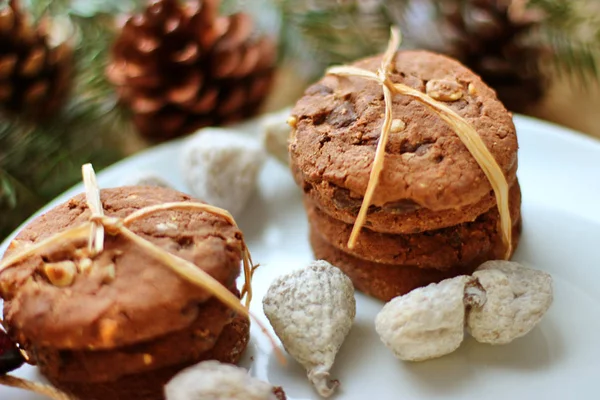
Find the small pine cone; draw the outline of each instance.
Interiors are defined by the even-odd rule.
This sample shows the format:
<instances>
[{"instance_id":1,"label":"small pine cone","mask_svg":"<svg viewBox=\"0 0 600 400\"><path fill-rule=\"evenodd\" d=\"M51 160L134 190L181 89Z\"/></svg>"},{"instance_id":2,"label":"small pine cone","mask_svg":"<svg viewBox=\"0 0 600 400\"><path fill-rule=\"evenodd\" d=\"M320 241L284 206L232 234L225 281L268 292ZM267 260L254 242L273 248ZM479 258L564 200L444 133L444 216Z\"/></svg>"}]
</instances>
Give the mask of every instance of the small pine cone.
<instances>
[{"instance_id":1,"label":"small pine cone","mask_svg":"<svg viewBox=\"0 0 600 400\"><path fill-rule=\"evenodd\" d=\"M541 67L549 54L548 49L540 43L538 39L539 29L545 18L544 14L534 6L528 7L528 2L524 0L446 0L437 2L432 0L410 0L413 9L428 12L440 11L435 20L435 26L423 27L419 19L404 19L400 25L404 27L413 47L426 48L447 54L457 59L477 73L489 85L496 90L498 97L512 112L525 112L543 98L548 88L548 80L545 72ZM432 37L436 37L436 42L432 42Z\"/></svg>"},{"instance_id":2,"label":"small pine cone","mask_svg":"<svg viewBox=\"0 0 600 400\"><path fill-rule=\"evenodd\" d=\"M183 6L178 0L155 0L143 13L129 18L113 47L112 60L107 71L108 78L117 88L120 100L132 110L134 123L142 135L153 140L165 140L190 133L202 127L220 125L240 120L255 114L270 90L276 55L275 44L265 37L258 38L253 35L253 22L248 15L240 13L227 17L217 15L218 0L206 0L190 5Z\"/></svg>"},{"instance_id":3,"label":"small pine cone","mask_svg":"<svg viewBox=\"0 0 600 400\"><path fill-rule=\"evenodd\" d=\"M72 74L72 50L66 42L54 47L50 45L50 39L46 33L44 23L37 27L32 26L28 21L27 17L21 10L17 0L11 0L0 12L0 109L9 115L21 114L36 119L42 119L52 116L60 107L63 103L70 85Z\"/></svg>"}]
</instances>

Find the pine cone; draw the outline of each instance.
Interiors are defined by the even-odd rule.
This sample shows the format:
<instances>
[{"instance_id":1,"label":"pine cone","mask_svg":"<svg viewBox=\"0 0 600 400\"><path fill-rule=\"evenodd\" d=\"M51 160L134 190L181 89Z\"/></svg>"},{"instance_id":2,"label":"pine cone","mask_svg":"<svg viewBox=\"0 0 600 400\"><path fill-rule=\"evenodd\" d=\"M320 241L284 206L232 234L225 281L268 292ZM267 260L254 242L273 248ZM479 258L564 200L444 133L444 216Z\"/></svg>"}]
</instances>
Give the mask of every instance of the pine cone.
<instances>
[{"instance_id":1,"label":"pine cone","mask_svg":"<svg viewBox=\"0 0 600 400\"><path fill-rule=\"evenodd\" d=\"M11 0L0 12L0 109L10 114L23 114L38 119L42 119L53 115L62 104L67 94L72 74L72 51L66 42L54 47L50 46L50 41L42 25L36 28L31 25L21 10L17 0Z\"/></svg>"},{"instance_id":2,"label":"pine cone","mask_svg":"<svg viewBox=\"0 0 600 400\"><path fill-rule=\"evenodd\" d=\"M141 14L128 19L113 48L113 59L107 71L107 76L117 87L121 101L132 109L134 121L141 135L156 140L164 140L190 133L201 127L228 123L246 118L256 113L270 89L274 69L275 55L275 45L267 38L254 38L252 18L241 12L228 17L217 16L218 0L200 0L193 6L183 6L176 0L156 0Z\"/></svg>"},{"instance_id":3,"label":"pine cone","mask_svg":"<svg viewBox=\"0 0 600 400\"><path fill-rule=\"evenodd\" d=\"M542 98L547 88L547 79L539 65L548 51L536 42L537 29L544 18L540 11L527 7L528 0L442 0L437 3L441 12L441 20L436 20L442 42L440 46L432 49L447 54L459 60L481 76L484 81L496 90L498 97L511 111L523 112ZM418 47L431 48L431 43L425 43L432 38L432 33L424 30L407 19L410 40ZM431 0L413 0L413 8L421 6L421 11L425 3L431 3Z\"/></svg>"}]
</instances>

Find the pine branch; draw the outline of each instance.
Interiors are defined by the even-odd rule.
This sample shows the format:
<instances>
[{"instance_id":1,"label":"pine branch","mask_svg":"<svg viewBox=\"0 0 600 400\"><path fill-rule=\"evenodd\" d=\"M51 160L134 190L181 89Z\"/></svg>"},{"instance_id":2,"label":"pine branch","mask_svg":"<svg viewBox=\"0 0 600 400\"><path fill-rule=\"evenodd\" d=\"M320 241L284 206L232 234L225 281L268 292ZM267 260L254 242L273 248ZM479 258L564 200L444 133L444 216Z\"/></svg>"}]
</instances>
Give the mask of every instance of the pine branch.
<instances>
[{"instance_id":1,"label":"pine branch","mask_svg":"<svg viewBox=\"0 0 600 400\"><path fill-rule=\"evenodd\" d=\"M17 118L0 120L0 240L34 211L80 180L80 165L92 161L98 170L113 163L122 157L118 152L120 137L132 129L118 106L114 90L105 77L104 72L113 38L116 33L113 14L133 5L127 0L101 2L85 0L31 0L30 5L35 19L49 14L54 18L61 17L72 22L75 29L74 70L70 98L58 113L42 124L36 125L28 120ZM71 8L76 3L80 6ZM93 9L94 4L100 8Z\"/></svg>"},{"instance_id":2,"label":"pine branch","mask_svg":"<svg viewBox=\"0 0 600 400\"><path fill-rule=\"evenodd\" d=\"M591 1L551 0L530 0L530 6L539 8L544 12L545 18L541 28L544 41L551 47L556 71L571 78L585 87L591 82L600 79L599 71L600 53L600 8L598 4Z\"/></svg>"}]
</instances>

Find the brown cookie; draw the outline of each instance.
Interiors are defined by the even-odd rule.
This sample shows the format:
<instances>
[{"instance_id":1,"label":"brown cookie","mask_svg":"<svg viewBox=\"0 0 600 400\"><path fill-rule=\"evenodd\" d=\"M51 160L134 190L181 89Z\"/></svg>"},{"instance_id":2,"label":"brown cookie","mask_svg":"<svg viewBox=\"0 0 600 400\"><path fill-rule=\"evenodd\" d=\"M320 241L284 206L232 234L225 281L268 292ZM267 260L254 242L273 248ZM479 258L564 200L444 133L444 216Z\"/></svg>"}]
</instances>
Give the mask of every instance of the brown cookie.
<instances>
[{"instance_id":1,"label":"brown cookie","mask_svg":"<svg viewBox=\"0 0 600 400\"><path fill-rule=\"evenodd\" d=\"M384 105L381 85L363 78L327 76L308 89L291 112L296 121L291 140L290 151L292 162L298 167L307 183L316 184L324 181L362 197L366 190L383 121ZM437 115L421 103L406 96L395 95L393 99L393 131L386 149L385 164L371 204L377 207L398 203L413 205L433 211L453 210L476 204L490 195L491 185L476 161L452 129ZM446 57L423 51L401 51L396 53L390 78L393 82L405 84L438 99L473 125L506 176L510 178L517 161L517 140L511 115L498 100L493 90L486 86L479 77L456 61ZM355 62L355 66L374 71L381 65L381 56Z\"/></svg>"},{"instance_id":2,"label":"brown cookie","mask_svg":"<svg viewBox=\"0 0 600 400\"><path fill-rule=\"evenodd\" d=\"M469 264L444 270L429 269L410 266L403 266L377 263L358 259L338 249L329 243L315 230L311 229L310 240L313 250L316 259L322 259L341 269L352 281L356 289L366 294L384 301L388 301L395 297L405 294L416 288L420 287L459 275L470 274L481 264L486 261L497 258L493 253L474 260ZM517 247L520 235L521 226L519 221L513 230L513 250Z\"/></svg>"},{"instance_id":3,"label":"brown cookie","mask_svg":"<svg viewBox=\"0 0 600 400\"><path fill-rule=\"evenodd\" d=\"M232 322L236 313L229 309L219 301L214 298L199 306L200 310L196 321L181 331L174 332L150 341L112 349L94 351L90 350L65 350L32 346L26 349L33 360L44 372L45 376L67 381L102 382L117 380L123 376L150 371L195 360L204 353L212 349L219 338L225 326Z\"/></svg>"},{"instance_id":4,"label":"brown cookie","mask_svg":"<svg viewBox=\"0 0 600 400\"><path fill-rule=\"evenodd\" d=\"M163 386L168 382L180 371L190 366L205 360L216 360L226 363L238 364L249 340L249 332L250 324L248 318L237 316L230 324L225 327L215 346L210 350L200 355L196 359L180 364L142 373L125 376L115 381L95 383L63 380L59 377L48 376L50 382L58 388L72 394L80 399L91 400L164 400Z\"/></svg>"},{"instance_id":5,"label":"brown cookie","mask_svg":"<svg viewBox=\"0 0 600 400\"><path fill-rule=\"evenodd\" d=\"M363 228L353 249L349 249L347 245L353 226L332 218L318 208L311 201L305 201L309 221L312 227L333 246L355 257L365 260L379 263L445 270L450 268L471 265L473 261L491 253L493 249L501 249L497 257L501 257L503 252L502 238L498 229L499 211L495 208L479 216L475 221L437 230L413 234L395 235L375 232L367 228ZM520 215L521 193L517 182L511 189L510 196L511 214L514 224L518 222Z\"/></svg>"},{"instance_id":6,"label":"brown cookie","mask_svg":"<svg viewBox=\"0 0 600 400\"><path fill-rule=\"evenodd\" d=\"M105 250L92 261L88 272L78 273L70 287L58 287L51 284L42 272L45 264L69 260L79 263L86 259L87 240L62 244L44 254L33 256L0 274L5 319L10 335L27 348L30 344L58 349L105 349L143 342L187 327L199 317L199 305L207 301L211 294L186 281L137 245L120 235L106 235ZM242 233L223 218L206 212L179 210L158 212L130 224L129 228L140 236L171 253L190 261L229 288L239 274L242 249ZM31 245L67 228L77 226L89 220L90 212L85 204L83 195L79 195L38 218L21 232L11 246L12 251ZM144 207L170 202L187 202L193 200L188 196L173 190L154 187L123 187L101 191L101 198L106 215L124 217ZM110 265L114 265L114 280L105 272Z\"/></svg>"},{"instance_id":7,"label":"brown cookie","mask_svg":"<svg viewBox=\"0 0 600 400\"><path fill-rule=\"evenodd\" d=\"M369 209L365 226L377 232L395 234L411 234L439 229L474 221L481 215L496 207L495 193L491 192L480 201L461 208L436 211L424 208L413 202L405 200L386 204L380 207L372 205ZM362 203L364 197L353 194L347 189L339 187L327 181L311 182L305 181L299 171L292 166L298 185L302 187L305 196L312 200L322 210L333 218L353 225ZM509 174L508 184L513 186L516 179L516 164Z\"/></svg>"}]
</instances>

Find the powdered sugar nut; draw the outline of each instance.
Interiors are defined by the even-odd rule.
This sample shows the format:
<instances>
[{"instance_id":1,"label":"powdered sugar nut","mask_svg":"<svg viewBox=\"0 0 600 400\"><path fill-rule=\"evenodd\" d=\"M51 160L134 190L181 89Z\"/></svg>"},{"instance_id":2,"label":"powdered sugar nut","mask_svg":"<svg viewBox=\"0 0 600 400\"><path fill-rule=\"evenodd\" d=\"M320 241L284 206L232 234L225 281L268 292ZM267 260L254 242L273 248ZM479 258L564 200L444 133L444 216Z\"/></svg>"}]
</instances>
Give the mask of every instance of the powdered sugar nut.
<instances>
[{"instance_id":1,"label":"powdered sugar nut","mask_svg":"<svg viewBox=\"0 0 600 400\"><path fill-rule=\"evenodd\" d=\"M443 356L457 350L464 338L465 306L463 300L466 286L473 278L466 276L460 276L445 280L437 284L431 284L426 287L416 289L405 295L397 297L386 304L377 316L375 321L376 329L382 341L399 359L407 361L422 361Z\"/></svg>"},{"instance_id":2,"label":"powdered sugar nut","mask_svg":"<svg viewBox=\"0 0 600 400\"><path fill-rule=\"evenodd\" d=\"M329 380L329 372L334 362L336 355L350 330L354 320L356 309L353 285L349 278L338 269L325 261L315 261L306 268L278 278L272 284L263 300L264 311L275 332L290 355L306 368L309 379L321 396L326 397L332 395L339 382Z\"/></svg>"},{"instance_id":3,"label":"powdered sugar nut","mask_svg":"<svg viewBox=\"0 0 600 400\"><path fill-rule=\"evenodd\" d=\"M267 152L285 165L289 165L288 140L292 129L286 120L286 114L278 113L266 117L263 121L263 143Z\"/></svg>"},{"instance_id":4,"label":"powdered sugar nut","mask_svg":"<svg viewBox=\"0 0 600 400\"><path fill-rule=\"evenodd\" d=\"M553 285L551 276L544 272L524 267L516 262L500 261L490 261L481 265L473 275L485 290L486 299L482 307L474 307L468 312L466 323L468 331L477 341L492 344L506 344L530 332L541 320L553 301Z\"/></svg>"},{"instance_id":5,"label":"powdered sugar nut","mask_svg":"<svg viewBox=\"0 0 600 400\"><path fill-rule=\"evenodd\" d=\"M166 400L210 400L217 399L240 400L277 400L271 385L250 376L246 370L235 366L221 363L217 361L205 361L182 371L173 378L165 387Z\"/></svg>"},{"instance_id":6,"label":"powdered sugar nut","mask_svg":"<svg viewBox=\"0 0 600 400\"><path fill-rule=\"evenodd\" d=\"M195 135L184 144L183 163L183 173L185 180L193 195L210 204L227 210L235 217L239 217L255 188L259 171L263 164L265 157L262 147L256 140L235 131L217 128L206 128Z\"/></svg>"}]
</instances>

